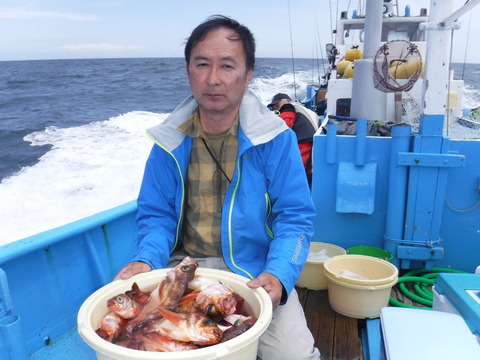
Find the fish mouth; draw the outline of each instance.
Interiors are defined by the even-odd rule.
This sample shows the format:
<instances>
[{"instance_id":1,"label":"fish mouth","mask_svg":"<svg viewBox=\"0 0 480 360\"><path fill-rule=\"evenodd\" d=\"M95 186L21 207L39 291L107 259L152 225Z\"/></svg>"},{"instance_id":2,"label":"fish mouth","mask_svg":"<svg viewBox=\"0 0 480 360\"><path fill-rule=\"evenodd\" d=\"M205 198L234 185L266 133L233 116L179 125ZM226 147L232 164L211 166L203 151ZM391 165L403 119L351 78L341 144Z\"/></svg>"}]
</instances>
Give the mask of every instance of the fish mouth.
<instances>
[{"instance_id":1,"label":"fish mouth","mask_svg":"<svg viewBox=\"0 0 480 360\"><path fill-rule=\"evenodd\" d=\"M233 314L236 310L237 301L235 298L231 297L230 297L223 300L223 307L225 315L229 315Z\"/></svg>"}]
</instances>

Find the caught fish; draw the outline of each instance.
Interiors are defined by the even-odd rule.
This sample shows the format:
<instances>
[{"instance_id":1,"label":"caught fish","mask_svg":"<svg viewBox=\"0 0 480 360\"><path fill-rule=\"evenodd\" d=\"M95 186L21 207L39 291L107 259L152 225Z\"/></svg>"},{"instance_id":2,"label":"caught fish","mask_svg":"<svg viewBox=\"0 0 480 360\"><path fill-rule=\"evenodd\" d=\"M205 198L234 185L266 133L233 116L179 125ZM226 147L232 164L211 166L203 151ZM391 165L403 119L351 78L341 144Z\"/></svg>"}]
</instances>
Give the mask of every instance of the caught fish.
<instances>
[{"instance_id":1,"label":"caught fish","mask_svg":"<svg viewBox=\"0 0 480 360\"><path fill-rule=\"evenodd\" d=\"M255 316L246 316L238 314L234 314L228 316L223 319L231 325L223 331L223 335L221 341L224 342L233 338L243 333L249 329L255 324L256 320Z\"/></svg>"},{"instance_id":2,"label":"caught fish","mask_svg":"<svg viewBox=\"0 0 480 360\"><path fill-rule=\"evenodd\" d=\"M148 333L135 335L135 340L130 344L135 344L135 349L147 351L166 352L184 351L189 350L193 350L199 347L195 345L190 343L175 340L167 336L162 335L156 332L152 332Z\"/></svg>"},{"instance_id":3,"label":"caught fish","mask_svg":"<svg viewBox=\"0 0 480 360\"><path fill-rule=\"evenodd\" d=\"M96 332L100 337L107 341L112 342L118 337L126 323L125 319L113 312L109 312L102 320Z\"/></svg>"},{"instance_id":4,"label":"caught fish","mask_svg":"<svg viewBox=\"0 0 480 360\"><path fill-rule=\"evenodd\" d=\"M180 264L169 270L163 280L150 292L143 292L135 282L132 288L123 294L116 295L107 301L107 306L110 312L103 318L96 332L102 338L117 345L132 349L149 351L168 352L190 350L223 342L235 337L246 331L255 324L256 317L243 315L243 297L238 294L228 285L218 280L195 275L198 264L193 258L185 257Z\"/></svg>"},{"instance_id":5,"label":"caught fish","mask_svg":"<svg viewBox=\"0 0 480 360\"><path fill-rule=\"evenodd\" d=\"M132 286L131 290L125 292L125 294L136 301L140 304L144 305L147 303L149 298L149 294L142 291L140 289L137 283L135 281Z\"/></svg>"},{"instance_id":6,"label":"caught fish","mask_svg":"<svg viewBox=\"0 0 480 360\"><path fill-rule=\"evenodd\" d=\"M188 283L188 288L192 290L201 290L215 283L219 283L219 280L198 275L195 275L193 279Z\"/></svg>"},{"instance_id":7,"label":"caught fish","mask_svg":"<svg viewBox=\"0 0 480 360\"><path fill-rule=\"evenodd\" d=\"M220 314L223 316L235 313L237 306L238 297L230 286L222 282L217 282L212 284L211 284L200 291L197 295L195 301L195 305L196 309L210 316Z\"/></svg>"},{"instance_id":8,"label":"caught fish","mask_svg":"<svg viewBox=\"0 0 480 360\"><path fill-rule=\"evenodd\" d=\"M181 298L175 311L179 313L190 313L196 311L197 311L195 307L195 301L200 290L196 290L186 295Z\"/></svg>"},{"instance_id":9,"label":"caught fish","mask_svg":"<svg viewBox=\"0 0 480 360\"><path fill-rule=\"evenodd\" d=\"M144 306L148 300L149 296L141 291L136 283L134 283L131 290L113 297L107 301L107 306L109 310L115 313L125 319L132 319L140 314Z\"/></svg>"},{"instance_id":10,"label":"caught fish","mask_svg":"<svg viewBox=\"0 0 480 360\"><path fill-rule=\"evenodd\" d=\"M177 306L187 287L188 282L192 280L195 274L198 264L193 258L187 256L175 267L168 271L167 275L151 293L147 302L140 313L133 319L128 324L126 328L127 333L139 332L144 330L137 328L146 326L145 322L154 321L160 317L157 309L161 307L172 310Z\"/></svg>"},{"instance_id":11,"label":"caught fish","mask_svg":"<svg viewBox=\"0 0 480 360\"><path fill-rule=\"evenodd\" d=\"M159 294L160 307L170 310L173 310L177 305L179 301L184 294L189 282L194 278L195 272L198 267L197 261L188 256L183 259L181 263L173 268L167 273L166 277L160 284L158 292Z\"/></svg>"},{"instance_id":12,"label":"caught fish","mask_svg":"<svg viewBox=\"0 0 480 360\"><path fill-rule=\"evenodd\" d=\"M180 299L178 306L176 311L182 313L189 313L197 310L205 314L214 320L219 321L226 315L232 314L236 311L237 297L233 290L228 286L217 281L214 281L191 292Z\"/></svg>"},{"instance_id":13,"label":"caught fish","mask_svg":"<svg viewBox=\"0 0 480 360\"><path fill-rule=\"evenodd\" d=\"M187 314L175 313L160 307L158 310L163 317L155 322L150 323L150 325L146 332L150 332L155 331L161 335L166 336L178 341L189 342L198 345L210 345L219 343L222 336L222 332L215 322L214 322L206 316L198 312L195 312Z\"/></svg>"}]
</instances>

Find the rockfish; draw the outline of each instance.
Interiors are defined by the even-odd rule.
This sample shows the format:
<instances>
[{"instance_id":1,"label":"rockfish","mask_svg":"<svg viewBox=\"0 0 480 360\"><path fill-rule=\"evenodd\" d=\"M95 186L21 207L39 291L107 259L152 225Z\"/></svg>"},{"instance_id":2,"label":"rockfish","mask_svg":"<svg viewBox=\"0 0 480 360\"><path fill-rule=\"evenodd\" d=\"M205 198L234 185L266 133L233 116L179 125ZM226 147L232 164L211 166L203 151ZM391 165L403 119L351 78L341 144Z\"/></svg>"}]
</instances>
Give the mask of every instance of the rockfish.
<instances>
[{"instance_id":1,"label":"rockfish","mask_svg":"<svg viewBox=\"0 0 480 360\"><path fill-rule=\"evenodd\" d=\"M115 313L125 319L131 319L139 315L148 300L149 296L141 291L135 282L132 286L132 290L125 292L125 294L120 294L112 298L107 301L107 306L109 310Z\"/></svg>"},{"instance_id":2,"label":"rockfish","mask_svg":"<svg viewBox=\"0 0 480 360\"><path fill-rule=\"evenodd\" d=\"M233 314L237 308L237 303L239 295L235 294L232 288L223 282L218 282L209 285L198 293L195 302L195 306L197 309L205 314L212 315L220 314L224 316Z\"/></svg>"},{"instance_id":3,"label":"rockfish","mask_svg":"<svg viewBox=\"0 0 480 360\"><path fill-rule=\"evenodd\" d=\"M170 310L173 310L178 304L181 298L184 294L189 282L194 278L196 269L198 268L198 263L191 257L187 256L182 261L182 262L170 270L167 274L166 278L160 283L158 291L159 297L160 307Z\"/></svg>"},{"instance_id":4,"label":"rockfish","mask_svg":"<svg viewBox=\"0 0 480 360\"><path fill-rule=\"evenodd\" d=\"M139 329L134 329L139 326L145 326L144 322L156 320L160 316L157 310L159 308L163 308L172 310L177 306L187 287L188 282L192 280L195 274L198 264L193 258L186 256L181 263L169 270L166 276L152 292L146 304L138 316L132 319L128 324L125 330L129 333L142 331Z\"/></svg>"},{"instance_id":5,"label":"rockfish","mask_svg":"<svg viewBox=\"0 0 480 360\"><path fill-rule=\"evenodd\" d=\"M183 351L196 349L199 347L190 343L174 340L167 336L165 336L155 332L140 334L135 335L133 341L131 341L128 347L138 350L150 351L165 352Z\"/></svg>"},{"instance_id":6,"label":"rockfish","mask_svg":"<svg viewBox=\"0 0 480 360\"><path fill-rule=\"evenodd\" d=\"M222 332L215 322L211 320L206 316L198 312L195 312L187 314L175 313L160 307L158 310L163 317L153 322L149 323L148 329L145 329L145 333L154 331L161 335L166 336L178 341L189 342L198 345L211 345L216 344L221 340Z\"/></svg>"},{"instance_id":7,"label":"rockfish","mask_svg":"<svg viewBox=\"0 0 480 360\"><path fill-rule=\"evenodd\" d=\"M223 320L229 324L231 324L223 331L223 335L221 341L224 342L233 338L245 332L255 324L256 320L255 316L246 316L238 314L234 314L232 315L226 316Z\"/></svg>"},{"instance_id":8,"label":"rockfish","mask_svg":"<svg viewBox=\"0 0 480 360\"><path fill-rule=\"evenodd\" d=\"M126 324L126 320L113 312L109 312L102 320L99 327L96 332L100 337L107 341L112 342L116 339L122 330L123 326Z\"/></svg>"}]
</instances>

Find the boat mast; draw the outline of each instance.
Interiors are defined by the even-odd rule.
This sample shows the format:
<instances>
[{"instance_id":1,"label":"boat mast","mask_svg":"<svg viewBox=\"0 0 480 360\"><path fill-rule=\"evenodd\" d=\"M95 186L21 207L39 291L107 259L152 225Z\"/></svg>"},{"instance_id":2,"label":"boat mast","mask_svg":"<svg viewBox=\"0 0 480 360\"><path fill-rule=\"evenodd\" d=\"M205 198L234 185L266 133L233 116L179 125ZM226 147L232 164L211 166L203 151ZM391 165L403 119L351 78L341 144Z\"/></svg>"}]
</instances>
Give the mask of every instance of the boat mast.
<instances>
[{"instance_id":1,"label":"boat mast","mask_svg":"<svg viewBox=\"0 0 480 360\"><path fill-rule=\"evenodd\" d=\"M425 80L423 84L423 99L422 104L423 108L420 126L420 134L426 136L441 136L443 133L446 103L448 92L449 68L450 68L451 32L454 28L458 28L454 22L446 23L443 22L448 15L452 13L452 0L443 0L440 5L437 1L431 1L430 10L430 21L421 25L423 29L428 30L428 38L426 50Z\"/></svg>"},{"instance_id":2,"label":"boat mast","mask_svg":"<svg viewBox=\"0 0 480 360\"><path fill-rule=\"evenodd\" d=\"M353 118L379 121L383 123L386 115L387 94L375 89L373 81L373 61L377 51L380 47L381 43L382 24L383 14L383 2L376 0L367 0L366 4L364 37L363 58L355 61L355 75L352 81L352 95L350 115Z\"/></svg>"}]
</instances>

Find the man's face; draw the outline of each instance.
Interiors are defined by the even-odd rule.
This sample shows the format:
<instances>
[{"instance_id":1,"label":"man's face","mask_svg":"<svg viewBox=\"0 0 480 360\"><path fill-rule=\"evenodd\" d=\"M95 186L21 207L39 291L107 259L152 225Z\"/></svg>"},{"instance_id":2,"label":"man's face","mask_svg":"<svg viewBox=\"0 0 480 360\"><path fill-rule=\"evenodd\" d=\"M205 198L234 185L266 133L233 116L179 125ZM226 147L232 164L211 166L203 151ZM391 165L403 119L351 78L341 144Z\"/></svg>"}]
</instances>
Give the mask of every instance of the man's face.
<instances>
[{"instance_id":1,"label":"man's face","mask_svg":"<svg viewBox=\"0 0 480 360\"><path fill-rule=\"evenodd\" d=\"M246 56L241 41L232 41L227 38L235 35L234 31L224 28L211 31L203 40L193 47L190 57L190 63L187 67L187 73L194 98L198 102L201 115L210 115L214 116L223 115L236 115L245 91L251 80L254 71L246 69Z\"/></svg>"},{"instance_id":2,"label":"man's face","mask_svg":"<svg viewBox=\"0 0 480 360\"><path fill-rule=\"evenodd\" d=\"M275 110L279 110L284 104L292 102L290 100L286 99L281 99L277 104L273 105L273 109Z\"/></svg>"}]
</instances>

